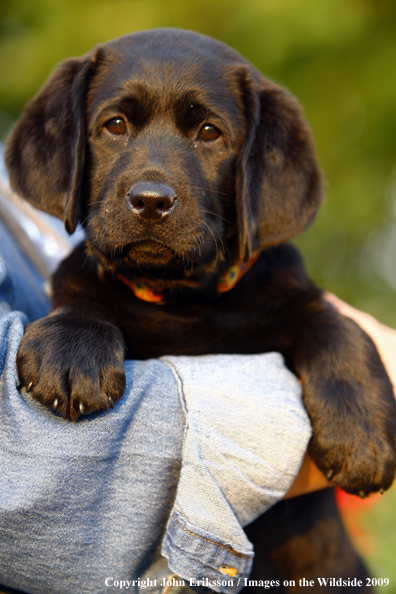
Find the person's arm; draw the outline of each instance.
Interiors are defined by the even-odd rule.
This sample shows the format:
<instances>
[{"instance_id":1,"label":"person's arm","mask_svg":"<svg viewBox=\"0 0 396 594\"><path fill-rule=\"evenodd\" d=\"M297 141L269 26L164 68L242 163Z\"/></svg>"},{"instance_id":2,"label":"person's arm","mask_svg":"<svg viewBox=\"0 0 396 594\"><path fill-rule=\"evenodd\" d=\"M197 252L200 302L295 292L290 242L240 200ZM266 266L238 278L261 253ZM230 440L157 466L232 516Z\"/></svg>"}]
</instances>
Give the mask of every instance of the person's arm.
<instances>
[{"instance_id":1,"label":"person's arm","mask_svg":"<svg viewBox=\"0 0 396 594\"><path fill-rule=\"evenodd\" d=\"M346 316L351 318L367 332L375 344L381 357L390 379L396 396L396 330L390 328L382 324L370 315L354 308L332 294L327 293L326 298L329 302ZM331 484L316 466L307 452L305 456L299 472L291 487L284 498L288 498L331 486Z\"/></svg>"}]
</instances>

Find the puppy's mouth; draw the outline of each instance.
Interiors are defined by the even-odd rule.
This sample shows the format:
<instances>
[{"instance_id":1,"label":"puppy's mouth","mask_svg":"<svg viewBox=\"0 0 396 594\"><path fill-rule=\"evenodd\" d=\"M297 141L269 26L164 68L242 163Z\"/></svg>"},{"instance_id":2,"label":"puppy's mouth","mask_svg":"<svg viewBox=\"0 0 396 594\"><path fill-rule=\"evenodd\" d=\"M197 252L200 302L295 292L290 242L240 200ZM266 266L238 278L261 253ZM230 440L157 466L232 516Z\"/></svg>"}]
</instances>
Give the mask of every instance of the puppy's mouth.
<instances>
[{"instance_id":1,"label":"puppy's mouth","mask_svg":"<svg viewBox=\"0 0 396 594\"><path fill-rule=\"evenodd\" d=\"M128 266L133 267L142 265L153 267L167 265L178 259L177 252L169 246L158 240L150 239L134 240L120 247L108 248L104 248L100 246L95 242L89 242L91 249L101 260L105 267L116 271L121 266Z\"/></svg>"},{"instance_id":2,"label":"puppy's mouth","mask_svg":"<svg viewBox=\"0 0 396 594\"><path fill-rule=\"evenodd\" d=\"M210 258L203 259L199 252L192 251L188 253L178 253L175 249L156 239L146 239L136 240L121 247L105 250L92 243L88 242L88 251L102 265L103 269L109 272L122 274L128 277L132 271L134 278L141 277L164 284L171 282L186 280L189 286L195 277L198 279L215 270L220 259L218 253L214 259L211 254Z\"/></svg>"},{"instance_id":3,"label":"puppy's mouth","mask_svg":"<svg viewBox=\"0 0 396 594\"><path fill-rule=\"evenodd\" d=\"M175 250L160 241L151 239L146 239L127 244L121 251L124 261L139 266L147 266L151 268L157 268L166 265L176 265L180 263L180 258Z\"/></svg>"}]
</instances>

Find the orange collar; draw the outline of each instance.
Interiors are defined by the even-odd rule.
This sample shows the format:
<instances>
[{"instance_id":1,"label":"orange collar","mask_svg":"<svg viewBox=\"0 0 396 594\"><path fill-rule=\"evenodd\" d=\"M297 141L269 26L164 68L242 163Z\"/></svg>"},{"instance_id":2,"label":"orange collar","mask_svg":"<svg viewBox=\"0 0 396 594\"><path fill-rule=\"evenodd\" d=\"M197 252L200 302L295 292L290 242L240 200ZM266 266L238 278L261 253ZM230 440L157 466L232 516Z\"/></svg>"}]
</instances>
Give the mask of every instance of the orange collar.
<instances>
[{"instance_id":1,"label":"orange collar","mask_svg":"<svg viewBox=\"0 0 396 594\"><path fill-rule=\"evenodd\" d=\"M163 289L159 287L153 288L149 287L143 283L139 281L132 281L117 272L116 276L120 280L132 290L136 297L146 302L161 303L164 301L164 293Z\"/></svg>"},{"instance_id":2,"label":"orange collar","mask_svg":"<svg viewBox=\"0 0 396 594\"><path fill-rule=\"evenodd\" d=\"M260 251L254 251L247 263L240 262L232 266L224 273L218 277L216 288L218 293L224 293L230 291L237 283L240 279L253 265L256 261L259 255ZM120 274L116 274L117 278L132 290L136 297L144 301L159 304L164 302L164 290L160 287L151 288L140 281L132 281Z\"/></svg>"}]
</instances>

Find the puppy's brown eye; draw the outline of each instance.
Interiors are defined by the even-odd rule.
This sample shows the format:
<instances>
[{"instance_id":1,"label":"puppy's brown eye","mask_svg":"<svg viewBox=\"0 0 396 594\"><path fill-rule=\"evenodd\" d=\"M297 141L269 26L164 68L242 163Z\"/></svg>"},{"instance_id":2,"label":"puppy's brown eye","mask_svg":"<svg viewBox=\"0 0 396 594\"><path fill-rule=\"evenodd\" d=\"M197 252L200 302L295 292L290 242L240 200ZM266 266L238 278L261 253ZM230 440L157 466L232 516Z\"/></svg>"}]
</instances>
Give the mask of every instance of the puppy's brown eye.
<instances>
[{"instance_id":1,"label":"puppy's brown eye","mask_svg":"<svg viewBox=\"0 0 396 594\"><path fill-rule=\"evenodd\" d=\"M204 126L203 126L200 131L198 135L198 140L205 141L203 142L208 142L213 141L220 137L221 133L215 126L208 124Z\"/></svg>"},{"instance_id":2,"label":"puppy's brown eye","mask_svg":"<svg viewBox=\"0 0 396 594\"><path fill-rule=\"evenodd\" d=\"M121 135L126 133L127 131L127 125L124 119L120 117L115 117L108 121L105 125L105 126L110 133L117 135Z\"/></svg>"}]
</instances>

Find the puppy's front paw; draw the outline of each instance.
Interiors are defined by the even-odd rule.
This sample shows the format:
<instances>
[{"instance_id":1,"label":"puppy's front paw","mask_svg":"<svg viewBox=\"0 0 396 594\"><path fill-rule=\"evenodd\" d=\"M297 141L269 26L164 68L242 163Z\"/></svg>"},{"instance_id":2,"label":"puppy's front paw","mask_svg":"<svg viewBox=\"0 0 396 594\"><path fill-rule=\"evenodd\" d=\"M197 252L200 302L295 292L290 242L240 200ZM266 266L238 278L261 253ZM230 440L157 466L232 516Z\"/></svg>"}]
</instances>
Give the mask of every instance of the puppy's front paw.
<instances>
[{"instance_id":1,"label":"puppy's front paw","mask_svg":"<svg viewBox=\"0 0 396 594\"><path fill-rule=\"evenodd\" d=\"M349 410L347 401L344 406L337 409L344 414L336 418L330 416L326 422L313 422L313 434L309 450L312 458L318 467L333 484L339 486L346 492L363 497L373 492L387 490L392 484L395 477L396 465L395 443L396 429L394 414L390 407L388 419L384 418L372 417L365 410L361 416L355 415Z\"/></svg>"},{"instance_id":2,"label":"puppy's front paw","mask_svg":"<svg viewBox=\"0 0 396 594\"><path fill-rule=\"evenodd\" d=\"M124 339L120 331L109 322L82 315L78 316L60 311L28 325L17 354L17 366L20 383L34 398L64 417L75 422L80 415L103 409L108 410L122 396L125 385L124 361L125 351Z\"/></svg>"},{"instance_id":3,"label":"puppy's front paw","mask_svg":"<svg viewBox=\"0 0 396 594\"><path fill-rule=\"evenodd\" d=\"M373 342L355 323L332 310L327 309L321 319L317 316L316 325L310 327L301 344L297 366L303 385L304 403L311 420L313 431L310 447L311 457L327 478L347 492L365 497L368 493L389 489L395 477L396 465L396 404L391 384Z\"/></svg>"},{"instance_id":4,"label":"puppy's front paw","mask_svg":"<svg viewBox=\"0 0 396 594\"><path fill-rule=\"evenodd\" d=\"M370 493L389 489L395 477L396 465L396 406L391 384L376 352L372 351L371 356L360 369L341 360L333 368L334 373L330 378L324 369L320 376L313 374L303 384L304 402L311 419L313 431L310 447L311 456L318 467L328 479L347 492L364 497Z\"/></svg>"}]
</instances>

